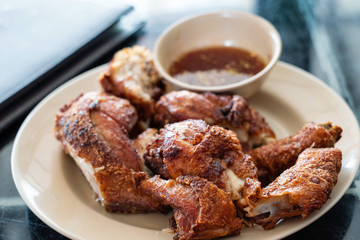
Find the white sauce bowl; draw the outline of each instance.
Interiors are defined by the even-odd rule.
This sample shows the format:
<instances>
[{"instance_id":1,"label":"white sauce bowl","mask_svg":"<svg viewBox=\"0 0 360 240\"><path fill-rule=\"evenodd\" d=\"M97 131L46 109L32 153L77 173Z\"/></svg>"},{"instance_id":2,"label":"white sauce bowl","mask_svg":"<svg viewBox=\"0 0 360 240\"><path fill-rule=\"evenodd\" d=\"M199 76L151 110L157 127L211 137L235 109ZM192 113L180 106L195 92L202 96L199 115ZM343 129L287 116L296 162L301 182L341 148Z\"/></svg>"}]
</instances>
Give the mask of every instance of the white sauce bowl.
<instances>
[{"instance_id":1,"label":"white sauce bowl","mask_svg":"<svg viewBox=\"0 0 360 240\"><path fill-rule=\"evenodd\" d=\"M258 16L247 13L231 11L222 11L209 13L183 18L169 26L159 37L156 42L154 52L154 59L155 65L160 74L176 89L184 89L201 92L201 91L222 92L235 92L245 97L248 97L255 93L262 85L268 74L278 60L281 52L282 45L280 35L273 25L266 20ZM240 48L252 52L256 54L265 61L266 67L258 73L244 80L235 83L218 86L200 86L182 82L171 76L168 71L172 63L184 54L197 49L215 46L226 46Z\"/></svg>"}]
</instances>

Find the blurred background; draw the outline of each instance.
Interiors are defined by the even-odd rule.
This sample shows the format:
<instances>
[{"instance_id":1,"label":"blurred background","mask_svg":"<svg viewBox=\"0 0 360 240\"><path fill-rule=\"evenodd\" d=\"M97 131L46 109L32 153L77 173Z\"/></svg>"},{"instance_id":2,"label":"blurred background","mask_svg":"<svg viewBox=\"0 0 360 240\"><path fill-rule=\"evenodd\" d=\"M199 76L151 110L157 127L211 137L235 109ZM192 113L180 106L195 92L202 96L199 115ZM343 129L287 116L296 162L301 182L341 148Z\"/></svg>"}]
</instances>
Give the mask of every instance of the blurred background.
<instances>
[{"instance_id":1,"label":"blurred background","mask_svg":"<svg viewBox=\"0 0 360 240\"><path fill-rule=\"evenodd\" d=\"M59 85L82 72L94 67L108 62L116 50L136 44L153 48L156 39L165 28L178 19L188 15L220 10L234 10L255 13L269 20L278 30L282 38L283 48L280 60L297 66L317 76L339 94L350 105L359 120L360 106L360 1L356 0L240 0L200 0L196 1L136 0L131 1L109 0L65 0L61 1L51 0L0 0L0 91L3 98L0 107L0 190L0 239L66 239L37 218L27 207L18 194L12 180L10 168L10 156L14 138L21 123L27 114L42 98ZM292 239L358 239L359 233L358 225L360 213L360 184L358 175L351 187L341 200L324 216L308 227L288 238ZM55 16L61 19L60 24L49 27L34 36L33 32L25 30L47 22L56 21ZM48 35L62 40L56 43L47 40ZM70 32L71 28L76 33L86 30L83 35L77 36ZM66 51L56 46L64 47L65 43L69 44ZM54 14L41 14L51 10ZM28 75L23 74L26 69L30 69ZM35 73L31 72L35 68L39 70ZM114 16L110 20L105 16ZM41 39L48 43L41 43Z\"/></svg>"}]
</instances>

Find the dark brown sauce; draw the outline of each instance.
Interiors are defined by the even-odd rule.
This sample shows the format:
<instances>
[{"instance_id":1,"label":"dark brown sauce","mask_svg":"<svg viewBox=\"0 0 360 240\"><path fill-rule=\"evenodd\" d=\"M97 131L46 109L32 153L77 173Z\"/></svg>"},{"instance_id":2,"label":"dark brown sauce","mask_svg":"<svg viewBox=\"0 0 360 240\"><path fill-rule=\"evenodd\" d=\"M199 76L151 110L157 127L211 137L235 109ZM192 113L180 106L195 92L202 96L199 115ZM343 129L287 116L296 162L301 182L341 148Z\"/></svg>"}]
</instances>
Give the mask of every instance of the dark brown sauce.
<instances>
[{"instance_id":1,"label":"dark brown sauce","mask_svg":"<svg viewBox=\"0 0 360 240\"><path fill-rule=\"evenodd\" d=\"M218 46L220 47L212 47L195 50L183 55L170 66L169 71L170 75L181 81L191 84L205 86L217 86L234 83L245 79L258 73L265 67L265 63L260 57L253 53L246 50L232 47Z\"/></svg>"}]
</instances>

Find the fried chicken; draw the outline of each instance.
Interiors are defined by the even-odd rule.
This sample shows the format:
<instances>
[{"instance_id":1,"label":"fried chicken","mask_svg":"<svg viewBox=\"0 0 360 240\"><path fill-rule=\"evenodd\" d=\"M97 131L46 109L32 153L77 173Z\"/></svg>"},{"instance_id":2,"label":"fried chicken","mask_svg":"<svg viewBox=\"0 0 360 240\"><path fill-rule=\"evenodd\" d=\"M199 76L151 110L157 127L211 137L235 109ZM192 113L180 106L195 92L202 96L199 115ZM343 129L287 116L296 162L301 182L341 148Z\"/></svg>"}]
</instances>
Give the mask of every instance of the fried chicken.
<instances>
[{"instance_id":1,"label":"fried chicken","mask_svg":"<svg viewBox=\"0 0 360 240\"><path fill-rule=\"evenodd\" d=\"M117 96L127 99L135 106L138 111L140 119L145 120L153 115L155 110L155 102L163 92L164 88L162 81L162 79L156 70L153 63L152 53L144 47L140 46L136 46L129 48L125 48L117 52L109 64L109 69L100 78L100 82L104 90Z\"/></svg>"},{"instance_id":2,"label":"fried chicken","mask_svg":"<svg viewBox=\"0 0 360 240\"><path fill-rule=\"evenodd\" d=\"M145 151L146 153L146 147L152 140L152 139L158 131L156 131L158 130L153 128L149 128L146 130L138 135L134 143L135 148L136 148L141 161L141 165L144 167L141 169L150 175L152 175L152 172L146 167L144 157L143 158Z\"/></svg>"},{"instance_id":3,"label":"fried chicken","mask_svg":"<svg viewBox=\"0 0 360 240\"><path fill-rule=\"evenodd\" d=\"M274 227L279 220L296 216L302 216L303 219L316 209L320 209L329 197L331 192L337 181L341 166L342 155L341 151L335 148L309 148L300 154L295 165L281 174L277 179L265 188L261 190L261 194L249 197L249 207L245 208L248 217L253 217L256 223L260 225L265 229L270 229Z\"/></svg>"},{"instance_id":4,"label":"fried chicken","mask_svg":"<svg viewBox=\"0 0 360 240\"><path fill-rule=\"evenodd\" d=\"M215 107L214 103L208 100L204 95L184 90L182 91L174 91L167 94L163 95L160 99L156 104L156 113L154 117L155 121L159 123L163 126L166 124L171 123L177 122L189 119L201 119L211 125L223 123L225 119L220 109Z\"/></svg>"},{"instance_id":5,"label":"fried chicken","mask_svg":"<svg viewBox=\"0 0 360 240\"><path fill-rule=\"evenodd\" d=\"M216 95L212 93L206 93L200 94L184 90L182 91L174 91L162 96L156 104L156 113L154 117L154 121L162 125L188 119L201 119L211 125L218 125L233 130L237 135L243 146L249 148L265 144L270 140L275 138L275 134L262 116L250 106L246 100L240 96L236 95L232 96L228 95Z\"/></svg>"},{"instance_id":6,"label":"fried chicken","mask_svg":"<svg viewBox=\"0 0 360 240\"><path fill-rule=\"evenodd\" d=\"M137 114L135 108L130 105L129 101L112 96L104 93L91 92L80 96L70 104L64 106L56 117L55 135L62 145L65 152L71 155L82 171L100 201L109 212L117 211L126 213L156 211L164 211L166 208L162 204L143 193L137 183L134 173L143 170L142 163L132 142L128 137L128 133L135 124L137 120Z\"/></svg>"},{"instance_id":7,"label":"fried chicken","mask_svg":"<svg viewBox=\"0 0 360 240\"><path fill-rule=\"evenodd\" d=\"M246 178L257 178L257 170L249 155L243 154L241 146L235 133L218 126L210 126L201 120L195 120L191 119L171 124L167 124L152 140L148 145L144 157L146 165L155 173L166 179L175 179L180 176L187 175L192 175L204 178L214 183L221 189L231 194L233 200L238 200L242 198L242 192Z\"/></svg>"},{"instance_id":8,"label":"fried chicken","mask_svg":"<svg viewBox=\"0 0 360 240\"><path fill-rule=\"evenodd\" d=\"M71 155L91 186L97 199L109 212L135 213L152 212L166 212L172 207L175 214L170 223L175 232L174 239L209 239L240 234L241 228L255 223L260 225L265 229L271 229L282 219L298 216L306 217L312 212L325 204L336 182L341 168L342 154L340 150L332 148L341 136L342 129L329 123L319 125L312 123L307 124L296 135L275 141L275 134L264 118L241 96L228 94L196 93L184 90L171 92L164 95L165 89L163 79L155 69L151 52L144 47L135 46L117 51L109 65L108 70L100 76L100 84L105 92L91 92L81 95L69 104L64 106L56 117L55 136L60 142L65 152ZM149 126L162 129L150 129Z\"/></svg>"},{"instance_id":9,"label":"fried chicken","mask_svg":"<svg viewBox=\"0 0 360 240\"><path fill-rule=\"evenodd\" d=\"M174 180L163 180L157 176L152 178L141 181L141 187L148 193L165 204L169 204L174 209L174 218L175 222L173 227L175 231L174 239L184 240L189 239L209 239L232 235L236 235L240 233L242 225L242 221L237 217L235 207L229 195L212 183L202 178L191 176L181 176Z\"/></svg>"},{"instance_id":10,"label":"fried chicken","mask_svg":"<svg viewBox=\"0 0 360 240\"><path fill-rule=\"evenodd\" d=\"M342 129L338 126L334 126L330 123L327 123L320 125L313 123L307 123L296 135L274 141L266 145L254 149L249 152L258 169L258 176L263 186L265 186L276 178L281 173L285 170L294 165L300 153L310 147L320 148L329 147L333 147L341 136Z\"/></svg>"}]
</instances>

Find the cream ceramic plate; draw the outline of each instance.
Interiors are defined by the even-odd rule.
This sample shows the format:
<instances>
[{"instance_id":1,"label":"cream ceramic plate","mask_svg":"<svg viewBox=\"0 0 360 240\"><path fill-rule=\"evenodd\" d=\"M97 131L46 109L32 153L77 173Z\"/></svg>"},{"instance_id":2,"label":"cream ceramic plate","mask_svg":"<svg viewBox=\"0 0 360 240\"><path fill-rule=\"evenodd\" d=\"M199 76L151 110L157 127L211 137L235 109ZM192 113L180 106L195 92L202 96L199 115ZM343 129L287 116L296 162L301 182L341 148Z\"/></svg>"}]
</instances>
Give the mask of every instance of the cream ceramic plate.
<instances>
[{"instance_id":1,"label":"cream ceramic plate","mask_svg":"<svg viewBox=\"0 0 360 240\"><path fill-rule=\"evenodd\" d=\"M102 66L83 74L60 87L43 100L29 115L18 132L14 145L12 155L12 174L19 192L31 210L41 219L51 227L69 238L82 239L172 239L172 235L161 231L161 229L168 227L168 216L157 214L124 215L107 213L100 205L93 200L92 190L71 158L65 155L53 134L54 118L60 107L69 102L83 92L101 89L97 80L99 73L106 68ZM278 239L291 234L305 227L328 211L343 195L353 180L359 164L359 127L354 115L344 101L324 84L313 76L288 64L278 63L261 90L250 99L251 104L264 115L279 137L284 137L298 131L305 123L312 121L319 123L330 121L343 127L343 136L336 146L343 151L343 164L339 179L328 201L320 210L313 213L307 218L303 220L297 218L282 222L273 230L265 231L258 227L243 230L240 236L233 237L233 239Z\"/></svg>"}]
</instances>

